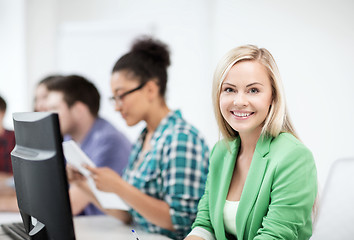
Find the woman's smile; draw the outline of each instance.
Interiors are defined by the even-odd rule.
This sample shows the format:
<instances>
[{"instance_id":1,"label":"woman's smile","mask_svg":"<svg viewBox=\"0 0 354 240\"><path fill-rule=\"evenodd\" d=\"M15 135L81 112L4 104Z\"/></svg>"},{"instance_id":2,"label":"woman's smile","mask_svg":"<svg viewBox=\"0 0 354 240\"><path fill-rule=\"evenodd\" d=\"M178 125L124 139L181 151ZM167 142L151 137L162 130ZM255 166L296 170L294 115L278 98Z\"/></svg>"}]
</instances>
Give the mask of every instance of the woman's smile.
<instances>
[{"instance_id":1,"label":"woman's smile","mask_svg":"<svg viewBox=\"0 0 354 240\"><path fill-rule=\"evenodd\" d=\"M231 114L238 120L246 120L250 118L254 113L254 112L237 111L231 111Z\"/></svg>"}]
</instances>

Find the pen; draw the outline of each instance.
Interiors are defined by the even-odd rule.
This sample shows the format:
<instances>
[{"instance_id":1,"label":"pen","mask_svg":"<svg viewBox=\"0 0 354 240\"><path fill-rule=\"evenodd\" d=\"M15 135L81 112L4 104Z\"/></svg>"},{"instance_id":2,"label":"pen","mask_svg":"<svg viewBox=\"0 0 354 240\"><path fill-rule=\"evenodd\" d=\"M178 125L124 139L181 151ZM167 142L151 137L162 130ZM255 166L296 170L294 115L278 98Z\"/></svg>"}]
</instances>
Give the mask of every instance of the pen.
<instances>
[{"instance_id":1,"label":"pen","mask_svg":"<svg viewBox=\"0 0 354 240\"><path fill-rule=\"evenodd\" d=\"M140 239L137 233L134 229L132 229L132 233L135 239L136 240L140 240Z\"/></svg>"}]
</instances>

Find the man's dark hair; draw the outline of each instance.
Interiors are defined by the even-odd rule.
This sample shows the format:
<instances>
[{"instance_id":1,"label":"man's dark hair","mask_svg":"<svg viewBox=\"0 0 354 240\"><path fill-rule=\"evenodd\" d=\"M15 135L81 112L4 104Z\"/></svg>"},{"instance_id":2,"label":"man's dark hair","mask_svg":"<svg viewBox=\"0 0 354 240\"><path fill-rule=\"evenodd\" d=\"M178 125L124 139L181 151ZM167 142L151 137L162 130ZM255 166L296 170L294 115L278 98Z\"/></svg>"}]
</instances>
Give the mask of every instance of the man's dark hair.
<instances>
[{"instance_id":1,"label":"man's dark hair","mask_svg":"<svg viewBox=\"0 0 354 240\"><path fill-rule=\"evenodd\" d=\"M70 108L72 106L79 101L87 105L90 111L93 116L97 117L100 105L100 95L95 85L82 76L76 75L69 75L52 80L48 83L47 87L49 91L55 91L62 92L64 97L63 96L64 100Z\"/></svg>"},{"instance_id":2,"label":"man's dark hair","mask_svg":"<svg viewBox=\"0 0 354 240\"><path fill-rule=\"evenodd\" d=\"M42 84L46 86L48 85L50 81L53 81L59 78L62 78L63 76L64 75L56 74L51 74L53 75L49 75L45 77L41 80L38 82L37 86L41 85Z\"/></svg>"},{"instance_id":3,"label":"man's dark hair","mask_svg":"<svg viewBox=\"0 0 354 240\"><path fill-rule=\"evenodd\" d=\"M7 107L6 101L0 96L0 112L5 112Z\"/></svg>"}]
</instances>

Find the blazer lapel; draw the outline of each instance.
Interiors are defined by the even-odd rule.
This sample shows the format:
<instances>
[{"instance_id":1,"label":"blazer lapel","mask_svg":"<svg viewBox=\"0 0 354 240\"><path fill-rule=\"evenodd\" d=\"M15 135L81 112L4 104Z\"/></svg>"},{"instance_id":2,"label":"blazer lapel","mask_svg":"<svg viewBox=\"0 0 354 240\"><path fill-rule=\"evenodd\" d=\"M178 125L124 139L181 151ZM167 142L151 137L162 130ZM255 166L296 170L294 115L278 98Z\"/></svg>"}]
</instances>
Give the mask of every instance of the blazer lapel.
<instances>
[{"instance_id":1,"label":"blazer lapel","mask_svg":"<svg viewBox=\"0 0 354 240\"><path fill-rule=\"evenodd\" d=\"M236 221L237 235L239 239L243 239L247 221L249 215L252 209L259 192L267 166L268 162L267 154L268 154L271 141L273 137L263 137L261 136L258 141L256 147L252 160L252 161L247 177L241 196L239 205L238 210L236 216Z\"/></svg>"},{"instance_id":2,"label":"blazer lapel","mask_svg":"<svg viewBox=\"0 0 354 240\"><path fill-rule=\"evenodd\" d=\"M213 191L209 194L213 194L213 199L215 200L215 204L213 204L215 207L214 212L215 220L214 224L215 234L218 240L220 238L225 238L225 233L223 217L223 210L227 195L231 180L236 160L236 157L238 153L240 141L237 139L228 143L231 151L229 151L224 155L223 160L223 164L220 164L221 168L217 175L220 175L216 178L220 180L218 184L213 186Z\"/></svg>"}]
</instances>

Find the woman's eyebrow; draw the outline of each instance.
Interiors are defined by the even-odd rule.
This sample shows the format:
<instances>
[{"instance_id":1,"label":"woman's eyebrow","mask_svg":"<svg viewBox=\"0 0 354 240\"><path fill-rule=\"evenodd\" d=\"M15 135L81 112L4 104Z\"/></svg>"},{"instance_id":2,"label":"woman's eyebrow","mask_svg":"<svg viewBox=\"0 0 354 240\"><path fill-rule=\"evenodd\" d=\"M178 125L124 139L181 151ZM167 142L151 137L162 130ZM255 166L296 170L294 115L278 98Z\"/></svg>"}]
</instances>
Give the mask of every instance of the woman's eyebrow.
<instances>
[{"instance_id":1,"label":"woman's eyebrow","mask_svg":"<svg viewBox=\"0 0 354 240\"><path fill-rule=\"evenodd\" d=\"M118 87L113 90L114 94L116 94L120 91L125 90L123 88L119 87Z\"/></svg>"},{"instance_id":2,"label":"woman's eyebrow","mask_svg":"<svg viewBox=\"0 0 354 240\"><path fill-rule=\"evenodd\" d=\"M264 86L262 83L258 82L255 82L251 83L245 86L248 87L259 84L260 85ZM236 87L236 85L226 82L225 82L221 85L225 85L223 84L228 85L235 87Z\"/></svg>"},{"instance_id":3,"label":"woman's eyebrow","mask_svg":"<svg viewBox=\"0 0 354 240\"><path fill-rule=\"evenodd\" d=\"M255 83L251 83L245 86L248 87L259 84L260 85L265 86L263 84L258 82L253 82Z\"/></svg>"},{"instance_id":4,"label":"woman's eyebrow","mask_svg":"<svg viewBox=\"0 0 354 240\"><path fill-rule=\"evenodd\" d=\"M227 84L225 85L229 85L235 87L236 87L236 85L226 82L223 82L222 85Z\"/></svg>"}]
</instances>

